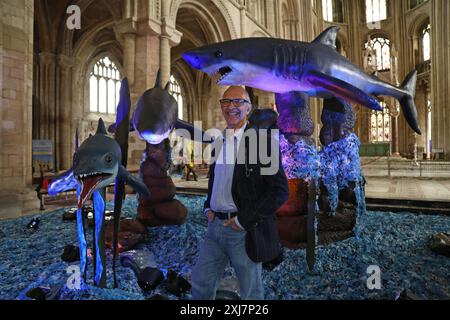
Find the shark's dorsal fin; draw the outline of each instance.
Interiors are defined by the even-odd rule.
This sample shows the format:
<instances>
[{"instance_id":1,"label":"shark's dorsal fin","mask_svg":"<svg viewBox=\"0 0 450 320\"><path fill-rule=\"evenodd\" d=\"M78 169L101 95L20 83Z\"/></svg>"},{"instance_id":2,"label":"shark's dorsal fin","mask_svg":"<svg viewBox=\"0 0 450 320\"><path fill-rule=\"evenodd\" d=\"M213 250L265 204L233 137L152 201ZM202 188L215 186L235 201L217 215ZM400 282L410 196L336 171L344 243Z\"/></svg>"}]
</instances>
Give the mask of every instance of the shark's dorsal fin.
<instances>
[{"instance_id":1,"label":"shark's dorsal fin","mask_svg":"<svg viewBox=\"0 0 450 320\"><path fill-rule=\"evenodd\" d=\"M159 68L157 74L154 88L160 88L162 87L161 82L161 71Z\"/></svg>"},{"instance_id":2,"label":"shark's dorsal fin","mask_svg":"<svg viewBox=\"0 0 450 320\"><path fill-rule=\"evenodd\" d=\"M169 92L170 88L170 84L171 84L169 80L164 88L165 91Z\"/></svg>"},{"instance_id":3,"label":"shark's dorsal fin","mask_svg":"<svg viewBox=\"0 0 450 320\"><path fill-rule=\"evenodd\" d=\"M79 147L78 129L79 128L76 128L74 140L75 140L74 143L74 151L77 152Z\"/></svg>"},{"instance_id":4,"label":"shark's dorsal fin","mask_svg":"<svg viewBox=\"0 0 450 320\"><path fill-rule=\"evenodd\" d=\"M336 49L336 43L337 33L338 33L340 29L341 28L337 26L333 26L328 28L319 35L313 42L314 43L320 43L324 45L332 47L334 49Z\"/></svg>"},{"instance_id":5,"label":"shark's dorsal fin","mask_svg":"<svg viewBox=\"0 0 450 320\"><path fill-rule=\"evenodd\" d=\"M98 126L97 129L96 134L100 134L107 135L106 127L105 126L104 122L101 117L98 122Z\"/></svg>"}]
</instances>

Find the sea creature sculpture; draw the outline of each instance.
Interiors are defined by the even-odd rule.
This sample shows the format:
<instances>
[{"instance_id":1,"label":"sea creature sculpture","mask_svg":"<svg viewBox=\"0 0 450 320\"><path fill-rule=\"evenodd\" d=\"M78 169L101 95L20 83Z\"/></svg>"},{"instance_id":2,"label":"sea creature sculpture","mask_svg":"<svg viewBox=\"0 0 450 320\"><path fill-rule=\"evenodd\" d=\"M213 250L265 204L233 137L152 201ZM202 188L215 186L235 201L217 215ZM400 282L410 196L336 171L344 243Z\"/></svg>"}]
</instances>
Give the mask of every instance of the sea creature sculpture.
<instances>
[{"instance_id":1,"label":"sea creature sculpture","mask_svg":"<svg viewBox=\"0 0 450 320\"><path fill-rule=\"evenodd\" d=\"M185 222L187 214L187 210L181 202L174 198L176 190L171 177L166 174L170 165L172 152L168 138L173 129L178 129L177 134L191 140L208 143L213 139L200 129L187 122L178 119L178 103L170 93L169 89L170 83L166 84L164 88L161 83L160 73L158 71L154 87L144 92L137 101L135 110L130 124L128 124L129 131L136 131L139 137L147 142L140 166L140 174L147 187L152 193L151 197L139 197L137 221L148 227L164 225L178 225ZM110 132L116 132L118 127L114 124L108 128Z\"/></svg>"},{"instance_id":2,"label":"sea creature sculpture","mask_svg":"<svg viewBox=\"0 0 450 320\"><path fill-rule=\"evenodd\" d=\"M125 168L127 155L127 146L129 127L129 113L130 107L128 83L125 78L122 83L117 113L116 128L116 140L108 136L103 120L99 119L96 134L85 140L78 149L77 141L72 168L55 179L49 188L49 194L53 195L76 187L77 193L77 226L80 251L81 273L84 279L86 278L87 250L84 223L84 218L82 214L82 208L86 201L93 196L95 221L94 232L94 281L97 286L106 287L106 268L104 234L105 188L115 180L115 200L114 221L115 225L114 262L117 251L117 240L122 202L124 197L124 183L128 184L144 197L149 197L149 191L143 182L129 173Z\"/></svg>"},{"instance_id":3,"label":"sea creature sculpture","mask_svg":"<svg viewBox=\"0 0 450 320\"><path fill-rule=\"evenodd\" d=\"M207 73L211 76L220 77L217 82L220 85L243 85L281 94L295 91L305 93L310 96L328 99L336 98L353 103L362 105L375 110L382 110L381 106L373 96L390 96L396 98L400 103L404 115L409 125L416 133L421 134L417 117L417 111L414 100L416 85L417 71L412 71L406 78L400 87L396 87L372 75L367 74L336 51L336 37L340 27L330 27L311 43L271 38L249 38L237 39L209 45L189 51L183 54L183 59L193 67Z\"/></svg>"},{"instance_id":4,"label":"sea creature sculpture","mask_svg":"<svg viewBox=\"0 0 450 320\"><path fill-rule=\"evenodd\" d=\"M189 123L178 118L178 104L174 97L169 92L170 83L169 81L163 89L160 78L160 71L158 71L154 88L145 91L139 98L136 104L136 108L132 116L130 127L130 131L136 131L141 139L152 145L157 145L168 138L173 129L185 129L190 135L191 139L202 142L212 140L209 136ZM113 125L108 128L109 132L116 132L116 125Z\"/></svg>"}]
</instances>

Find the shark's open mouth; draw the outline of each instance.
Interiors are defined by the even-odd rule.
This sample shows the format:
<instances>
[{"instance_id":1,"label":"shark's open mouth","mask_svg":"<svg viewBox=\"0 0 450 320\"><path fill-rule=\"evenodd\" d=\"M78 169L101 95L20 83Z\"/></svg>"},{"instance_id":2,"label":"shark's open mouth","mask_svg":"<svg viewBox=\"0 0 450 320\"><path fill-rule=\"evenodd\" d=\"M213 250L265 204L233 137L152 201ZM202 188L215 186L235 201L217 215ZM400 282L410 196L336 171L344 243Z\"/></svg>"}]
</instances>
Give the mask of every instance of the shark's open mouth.
<instances>
[{"instance_id":1,"label":"shark's open mouth","mask_svg":"<svg viewBox=\"0 0 450 320\"><path fill-rule=\"evenodd\" d=\"M101 182L107 179L112 176L112 174L95 172L93 173L85 174L81 174L77 176L77 180L81 182L81 191L80 195L78 199L78 208L81 208L84 204L91 196L93 192L99 184Z\"/></svg>"},{"instance_id":2,"label":"shark's open mouth","mask_svg":"<svg viewBox=\"0 0 450 320\"><path fill-rule=\"evenodd\" d=\"M223 80L233 71L229 66L225 66L225 67L220 68L217 73L217 77L218 76L220 75L219 80L218 78L217 83L221 82Z\"/></svg>"}]
</instances>

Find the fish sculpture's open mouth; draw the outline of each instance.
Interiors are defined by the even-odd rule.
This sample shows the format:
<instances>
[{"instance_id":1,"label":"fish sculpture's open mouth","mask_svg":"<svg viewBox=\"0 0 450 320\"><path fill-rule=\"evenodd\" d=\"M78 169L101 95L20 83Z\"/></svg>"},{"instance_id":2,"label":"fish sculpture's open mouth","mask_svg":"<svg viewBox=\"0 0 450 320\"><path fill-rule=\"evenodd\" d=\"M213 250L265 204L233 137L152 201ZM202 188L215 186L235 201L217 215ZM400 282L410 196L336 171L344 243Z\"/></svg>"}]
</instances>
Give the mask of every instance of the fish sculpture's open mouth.
<instances>
[{"instance_id":1,"label":"fish sculpture's open mouth","mask_svg":"<svg viewBox=\"0 0 450 320\"><path fill-rule=\"evenodd\" d=\"M81 174L77 176L77 180L81 183L81 191L80 195L78 199L78 208L80 209L84 204L91 196L93 192L100 183L105 180L112 176L112 174L95 172L93 173L85 174Z\"/></svg>"},{"instance_id":2,"label":"fish sculpture's open mouth","mask_svg":"<svg viewBox=\"0 0 450 320\"><path fill-rule=\"evenodd\" d=\"M224 66L226 67L222 67L216 72L215 77L217 77L218 78L217 83L219 83L225 79L233 70L228 66Z\"/></svg>"}]
</instances>

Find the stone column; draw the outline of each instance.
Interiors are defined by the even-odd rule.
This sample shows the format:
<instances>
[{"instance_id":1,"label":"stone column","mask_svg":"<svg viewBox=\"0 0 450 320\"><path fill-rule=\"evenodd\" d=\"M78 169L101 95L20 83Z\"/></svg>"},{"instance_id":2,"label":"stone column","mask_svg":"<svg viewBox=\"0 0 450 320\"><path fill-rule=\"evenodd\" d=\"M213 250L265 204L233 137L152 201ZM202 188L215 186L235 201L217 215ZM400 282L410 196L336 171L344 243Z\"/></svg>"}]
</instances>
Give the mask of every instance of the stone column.
<instances>
[{"instance_id":1,"label":"stone column","mask_svg":"<svg viewBox=\"0 0 450 320\"><path fill-rule=\"evenodd\" d=\"M136 35L133 33L125 33L124 36L123 58L126 77L128 78L129 86L131 86L134 84L135 70L136 38Z\"/></svg>"},{"instance_id":2,"label":"stone column","mask_svg":"<svg viewBox=\"0 0 450 320\"><path fill-rule=\"evenodd\" d=\"M275 9L275 5L274 0L266 0L267 18L267 28L269 32L273 35L274 35L276 31L275 24L275 13L274 15Z\"/></svg>"},{"instance_id":3,"label":"stone column","mask_svg":"<svg viewBox=\"0 0 450 320\"><path fill-rule=\"evenodd\" d=\"M32 138L32 89L33 67L33 36L34 0L26 0L18 2L13 0L4 0L1 5L0 20L0 75L1 97L0 110L1 114L0 121L0 219L17 217L39 208L39 202L32 188L31 148Z\"/></svg>"},{"instance_id":4,"label":"stone column","mask_svg":"<svg viewBox=\"0 0 450 320\"><path fill-rule=\"evenodd\" d=\"M170 37L168 35L164 34L160 36L160 62L161 82L162 86L165 86L168 81L169 81L171 72L171 50L169 41Z\"/></svg>"},{"instance_id":5,"label":"stone column","mask_svg":"<svg viewBox=\"0 0 450 320\"><path fill-rule=\"evenodd\" d=\"M54 111L50 106L51 95L53 95L54 91L50 91L49 86L53 79L50 74L54 74L51 69L54 67L54 62L55 56L51 53L47 52L43 52L39 54L39 81L38 85L39 87L39 91L40 117L40 130L39 139L50 139L50 125L49 127L51 113Z\"/></svg>"},{"instance_id":6,"label":"stone column","mask_svg":"<svg viewBox=\"0 0 450 320\"><path fill-rule=\"evenodd\" d=\"M58 83L60 84L59 89L59 115L58 120L59 124L58 131L58 145L55 149L58 153L58 169L62 170L66 170L70 168L73 151L71 148L71 143L74 134L71 131L71 108L72 92L71 88L72 78L72 68L74 64L71 58L60 54L57 58L60 73L58 75L59 79Z\"/></svg>"},{"instance_id":7,"label":"stone column","mask_svg":"<svg viewBox=\"0 0 450 320\"><path fill-rule=\"evenodd\" d=\"M448 71L450 67L450 48L448 44L450 43L450 25L447 20L450 14L450 2L446 0L434 0L430 2L432 7L431 14L431 46L432 50L431 89L433 112L432 126L433 130L432 134L433 148L443 148L446 155L446 159L450 159L450 135L449 131L450 125L450 74Z\"/></svg>"},{"instance_id":8,"label":"stone column","mask_svg":"<svg viewBox=\"0 0 450 320\"><path fill-rule=\"evenodd\" d=\"M246 12L245 1L242 0L241 2L240 11L240 34L241 38L245 38L246 34Z\"/></svg>"},{"instance_id":9,"label":"stone column","mask_svg":"<svg viewBox=\"0 0 450 320\"><path fill-rule=\"evenodd\" d=\"M399 148L399 142L398 135L399 137L398 129L398 125L399 109L400 111L399 106L397 101L395 101L395 110L391 110L391 112L392 118L391 116L392 124L392 148L391 152L393 157L400 157Z\"/></svg>"}]
</instances>

